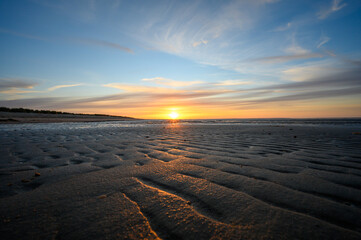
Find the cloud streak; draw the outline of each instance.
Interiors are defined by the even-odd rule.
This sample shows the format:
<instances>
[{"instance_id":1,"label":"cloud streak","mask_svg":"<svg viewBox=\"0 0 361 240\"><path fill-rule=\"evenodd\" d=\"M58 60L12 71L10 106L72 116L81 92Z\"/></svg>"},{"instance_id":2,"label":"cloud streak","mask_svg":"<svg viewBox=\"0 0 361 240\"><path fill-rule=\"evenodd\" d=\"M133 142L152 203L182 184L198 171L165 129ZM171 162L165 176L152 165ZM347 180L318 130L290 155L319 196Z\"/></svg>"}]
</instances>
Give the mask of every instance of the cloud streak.
<instances>
[{"instance_id":1,"label":"cloud streak","mask_svg":"<svg viewBox=\"0 0 361 240\"><path fill-rule=\"evenodd\" d=\"M196 47L202 44L206 45L208 42L207 40L203 40L195 42L192 44L194 48L195 47Z\"/></svg>"},{"instance_id":2,"label":"cloud streak","mask_svg":"<svg viewBox=\"0 0 361 240\"><path fill-rule=\"evenodd\" d=\"M277 1L256 0L258 1L244 0L246 1L227 1L222 3L218 1L210 9L208 1L194 1L190 4L181 4L182 1L167 2L167 4L156 5L155 7L144 6L139 8L139 12L134 13L142 15L141 20L134 23L126 27L131 36L146 45L148 49L153 49L183 57L199 63L216 66L237 71L244 66L234 64L243 61L247 61L257 51L252 39L249 39L245 33L242 38L242 33L246 32L257 24L260 20L265 6L272 4Z\"/></svg>"},{"instance_id":3,"label":"cloud streak","mask_svg":"<svg viewBox=\"0 0 361 240\"><path fill-rule=\"evenodd\" d=\"M237 80L223 80L225 81L221 81L213 84L215 86L230 86L243 85L247 85L252 83L251 81Z\"/></svg>"},{"instance_id":4,"label":"cloud streak","mask_svg":"<svg viewBox=\"0 0 361 240\"><path fill-rule=\"evenodd\" d=\"M57 41L64 42L78 43L82 44L96 46L100 46L110 48L129 53L134 54L133 50L129 48L113 42L101 40L93 39L67 38L58 37L56 38L47 38L34 35L30 34L27 34L0 28L0 33L8 34L24 38L37 40L44 41L59 42Z\"/></svg>"},{"instance_id":5,"label":"cloud streak","mask_svg":"<svg viewBox=\"0 0 361 240\"><path fill-rule=\"evenodd\" d=\"M181 87L190 86L192 85L204 83L203 81L178 81L171 79L160 77L157 77L153 78L143 78L142 81L149 82L153 82L157 84L166 86L175 87Z\"/></svg>"},{"instance_id":6,"label":"cloud streak","mask_svg":"<svg viewBox=\"0 0 361 240\"><path fill-rule=\"evenodd\" d=\"M320 42L317 46L317 48L321 48L324 44L328 43L331 39L330 38L326 36L322 36Z\"/></svg>"},{"instance_id":7,"label":"cloud streak","mask_svg":"<svg viewBox=\"0 0 361 240\"><path fill-rule=\"evenodd\" d=\"M292 27L292 23L290 22L289 21L286 25L280 26L273 30L275 32L280 32L285 31L291 28Z\"/></svg>"},{"instance_id":8,"label":"cloud streak","mask_svg":"<svg viewBox=\"0 0 361 240\"><path fill-rule=\"evenodd\" d=\"M0 93L7 94L16 94L25 93L36 92L38 91L23 90L26 89L30 89L34 88L37 84L38 83L31 82L27 80L20 79L6 78L0 78Z\"/></svg>"},{"instance_id":9,"label":"cloud streak","mask_svg":"<svg viewBox=\"0 0 361 240\"><path fill-rule=\"evenodd\" d=\"M48 39L41 37L29 34L22 33L18 32L5 29L1 28L0 29L0 33L8 34L24 38L38 40L45 41L49 40Z\"/></svg>"},{"instance_id":10,"label":"cloud streak","mask_svg":"<svg viewBox=\"0 0 361 240\"><path fill-rule=\"evenodd\" d=\"M39 84L32 82L31 82L27 80L18 79L4 78L0 78L0 93L8 94L12 94L33 93L45 93L54 91L63 88L67 88L79 86L83 85L84 84L79 84L61 85L57 85L41 91L39 90L24 90L27 89L32 89Z\"/></svg>"},{"instance_id":11,"label":"cloud streak","mask_svg":"<svg viewBox=\"0 0 361 240\"><path fill-rule=\"evenodd\" d=\"M46 90L50 91L54 91L58 89L65 88L74 87L79 86L84 84L72 84L70 85L59 85L51 87Z\"/></svg>"},{"instance_id":12,"label":"cloud streak","mask_svg":"<svg viewBox=\"0 0 361 240\"><path fill-rule=\"evenodd\" d=\"M273 56L251 59L251 61L264 63L271 64L282 63L291 61L307 59L318 58L322 58L323 56L322 54L318 53L308 53L304 54L287 55L277 56Z\"/></svg>"},{"instance_id":13,"label":"cloud streak","mask_svg":"<svg viewBox=\"0 0 361 240\"><path fill-rule=\"evenodd\" d=\"M235 110L244 109L261 109L268 103L291 105L298 102L318 99L335 98L353 96L357 96L361 97L361 69L356 67L334 74L315 78L300 82L289 82L281 84L276 84L255 88L246 88L247 85L232 84L241 82L230 82L223 85L212 85L214 89L202 90L197 87L190 89L174 89L169 86L165 87L142 87L136 85L113 83L104 86L120 89L121 93L106 96L90 98L75 98L70 100L62 98L41 98L0 101L0 105L11 107L29 106L34 107L46 107L50 109L86 109L101 110L105 108L117 108L121 111L122 110L144 111L145 112L166 107L173 106L191 107L197 109L197 107L222 110L226 108ZM234 87L238 85L238 90Z\"/></svg>"},{"instance_id":14,"label":"cloud streak","mask_svg":"<svg viewBox=\"0 0 361 240\"><path fill-rule=\"evenodd\" d=\"M313 91L295 94L293 94L282 96L264 98L249 102L246 102L246 104L253 103L262 103L279 102L300 101L307 101L315 99L340 97L356 95L361 95L361 87L358 87L354 88L343 88L339 89L325 90Z\"/></svg>"},{"instance_id":15,"label":"cloud streak","mask_svg":"<svg viewBox=\"0 0 361 240\"><path fill-rule=\"evenodd\" d=\"M331 15L332 14L342 9L348 5L345 3L341 3L344 1L342 0L332 0L330 5L321 10L317 15L319 19L325 19Z\"/></svg>"},{"instance_id":16,"label":"cloud streak","mask_svg":"<svg viewBox=\"0 0 361 240\"><path fill-rule=\"evenodd\" d=\"M181 90L177 90L172 88L158 87L145 86L139 85L135 85L119 83L112 83L108 84L104 84L103 86L117 89L127 92L142 92L161 93L169 93L169 92L173 93L180 92L184 92Z\"/></svg>"},{"instance_id":17,"label":"cloud streak","mask_svg":"<svg viewBox=\"0 0 361 240\"><path fill-rule=\"evenodd\" d=\"M32 88L37 85L36 83L27 81L27 80L18 79L6 78L0 78L0 90L5 90L13 88L23 88L28 89Z\"/></svg>"},{"instance_id":18,"label":"cloud streak","mask_svg":"<svg viewBox=\"0 0 361 240\"><path fill-rule=\"evenodd\" d=\"M72 40L75 42L88 45L100 46L114 49L125 52L129 53L134 54L134 51L131 49L127 47L121 45L117 43L107 41L92 39L74 39L76 40Z\"/></svg>"}]
</instances>

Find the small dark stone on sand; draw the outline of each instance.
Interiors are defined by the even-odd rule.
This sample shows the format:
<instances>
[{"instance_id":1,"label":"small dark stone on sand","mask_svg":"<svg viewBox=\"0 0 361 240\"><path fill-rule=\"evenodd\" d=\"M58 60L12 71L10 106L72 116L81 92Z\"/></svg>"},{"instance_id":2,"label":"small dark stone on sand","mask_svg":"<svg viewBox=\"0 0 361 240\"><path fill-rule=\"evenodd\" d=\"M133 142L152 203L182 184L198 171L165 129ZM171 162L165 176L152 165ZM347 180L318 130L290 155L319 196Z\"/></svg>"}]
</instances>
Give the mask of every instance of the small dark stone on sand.
<instances>
[{"instance_id":1,"label":"small dark stone on sand","mask_svg":"<svg viewBox=\"0 0 361 240\"><path fill-rule=\"evenodd\" d=\"M104 194L97 197L100 199L103 199L107 197L108 196Z\"/></svg>"},{"instance_id":2,"label":"small dark stone on sand","mask_svg":"<svg viewBox=\"0 0 361 240\"><path fill-rule=\"evenodd\" d=\"M297 138L297 136L294 136L294 138Z\"/></svg>"}]
</instances>

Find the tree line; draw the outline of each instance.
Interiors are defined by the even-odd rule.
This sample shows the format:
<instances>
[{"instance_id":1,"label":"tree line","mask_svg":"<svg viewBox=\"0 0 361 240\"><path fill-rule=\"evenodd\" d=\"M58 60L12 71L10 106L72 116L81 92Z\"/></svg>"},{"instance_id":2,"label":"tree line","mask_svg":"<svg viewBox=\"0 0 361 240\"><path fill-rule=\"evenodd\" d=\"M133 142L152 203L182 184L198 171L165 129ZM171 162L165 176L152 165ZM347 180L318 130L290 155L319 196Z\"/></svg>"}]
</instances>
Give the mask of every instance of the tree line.
<instances>
[{"instance_id":1,"label":"tree line","mask_svg":"<svg viewBox=\"0 0 361 240\"><path fill-rule=\"evenodd\" d=\"M57 114L76 115L89 115L94 116L113 117L124 117L122 116L114 116L103 114L91 114L73 113L65 112L49 110L38 110L23 108L14 108L0 107L0 112L9 112L28 113L32 113L51 114Z\"/></svg>"}]
</instances>

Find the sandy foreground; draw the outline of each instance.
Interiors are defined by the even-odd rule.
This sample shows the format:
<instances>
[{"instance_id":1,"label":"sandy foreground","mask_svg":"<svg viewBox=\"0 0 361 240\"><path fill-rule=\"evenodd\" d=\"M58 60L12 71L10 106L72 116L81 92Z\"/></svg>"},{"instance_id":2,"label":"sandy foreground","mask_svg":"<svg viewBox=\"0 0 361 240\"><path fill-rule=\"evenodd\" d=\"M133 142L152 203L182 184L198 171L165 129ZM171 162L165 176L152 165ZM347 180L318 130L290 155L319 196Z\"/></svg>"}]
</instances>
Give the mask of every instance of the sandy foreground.
<instances>
[{"instance_id":1,"label":"sandy foreground","mask_svg":"<svg viewBox=\"0 0 361 240\"><path fill-rule=\"evenodd\" d=\"M177 123L147 125L137 124L97 123L61 123L57 124L32 124L0 125L0 195L1 239L361 239L361 137L351 133L356 130L349 127L222 125L183 124Z\"/></svg>"},{"instance_id":2,"label":"sandy foreground","mask_svg":"<svg viewBox=\"0 0 361 240\"><path fill-rule=\"evenodd\" d=\"M47 123L70 122L94 122L115 121L130 120L131 118L124 117L108 116L85 115L59 114L30 113L6 112L0 112L0 123L7 124L30 123Z\"/></svg>"}]
</instances>

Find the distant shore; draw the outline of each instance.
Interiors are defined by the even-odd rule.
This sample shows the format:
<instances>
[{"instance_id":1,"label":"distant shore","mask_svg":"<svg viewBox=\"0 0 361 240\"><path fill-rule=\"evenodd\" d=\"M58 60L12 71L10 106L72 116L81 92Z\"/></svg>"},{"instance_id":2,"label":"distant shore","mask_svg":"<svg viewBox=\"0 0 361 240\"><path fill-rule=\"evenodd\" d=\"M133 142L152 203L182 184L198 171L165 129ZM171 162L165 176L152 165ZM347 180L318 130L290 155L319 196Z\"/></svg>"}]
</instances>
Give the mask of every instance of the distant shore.
<instances>
[{"instance_id":1,"label":"distant shore","mask_svg":"<svg viewBox=\"0 0 361 240\"><path fill-rule=\"evenodd\" d=\"M11 112L0 112L0 124L10 124L33 123L49 123L72 122L91 122L114 121L136 120L135 118L127 117L113 116L109 116L85 114L57 114L35 113Z\"/></svg>"}]
</instances>

